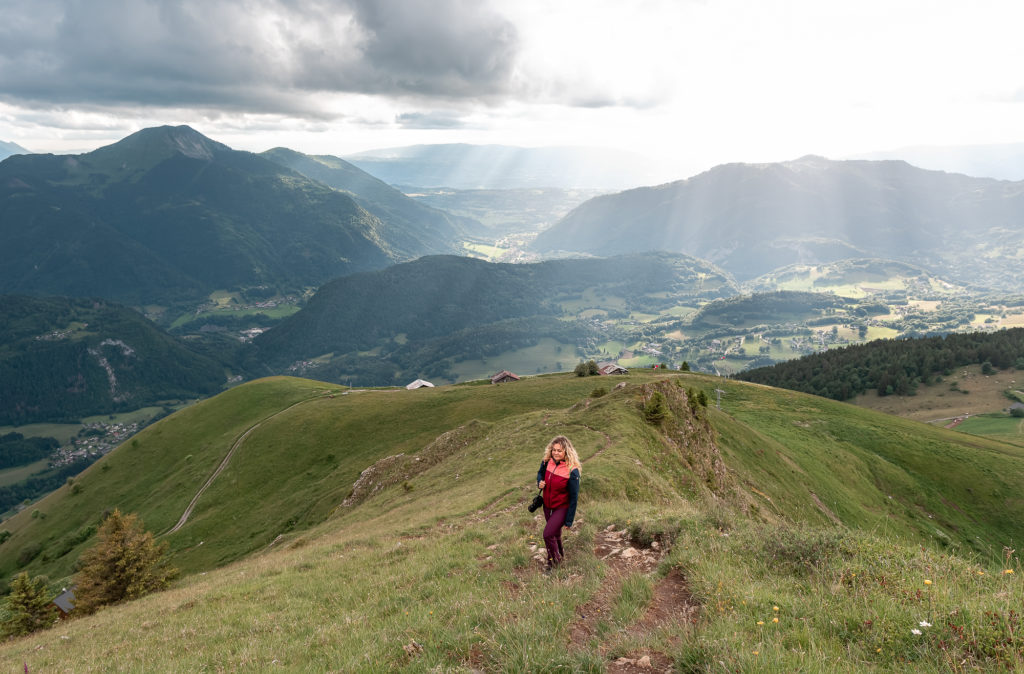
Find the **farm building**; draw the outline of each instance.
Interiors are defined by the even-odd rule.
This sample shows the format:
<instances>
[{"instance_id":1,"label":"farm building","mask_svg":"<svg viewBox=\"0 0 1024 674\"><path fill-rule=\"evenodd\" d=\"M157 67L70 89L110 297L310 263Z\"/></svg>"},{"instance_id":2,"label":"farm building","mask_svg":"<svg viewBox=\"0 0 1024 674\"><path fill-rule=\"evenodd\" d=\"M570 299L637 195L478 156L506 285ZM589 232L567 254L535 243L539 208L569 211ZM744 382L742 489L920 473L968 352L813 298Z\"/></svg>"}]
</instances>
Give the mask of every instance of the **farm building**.
<instances>
[{"instance_id":1,"label":"farm building","mask_svg":"<svg viewBox=\"0 0 1024 674\"><path fill-rule=\"evenodd\" d=\"M73 589L65 589L51 602L58 608L60 617L65 618L71 613L74 608L75 595Z\"/></svg>"},{"instance_id":2,"label":"farm building","mask_svg":"<svg viewBox=\"0 0 1024 674\"><path fill-rule=\"evenodd\" d=\"M491 383L494 384L505 383L515 381L517 381L521 378L508 370L503 370L491 377Z\"/></svg>"},{"instance_id":3,"label":"farm building","mask_svg":"<svg viewBox=\"0 0 1024 674\"><path fill-rule=\"evenodd\" d=\"M416 380L406 385L406 389L410 390L422 388L427 387L435 387L431 382L421 379L416 379Z\"/></svg>"},{"instance_id":4,"label":"farm building","mask_svg":"<svg viewBox=\"0 0 1024 674\"><path fill-rule=\"evenodd\" d=\"M603 362L598 364L598 370L601 375L628 374L628 369L625 368L615 363L609 362Z\"/></svg>"}]
</instances>

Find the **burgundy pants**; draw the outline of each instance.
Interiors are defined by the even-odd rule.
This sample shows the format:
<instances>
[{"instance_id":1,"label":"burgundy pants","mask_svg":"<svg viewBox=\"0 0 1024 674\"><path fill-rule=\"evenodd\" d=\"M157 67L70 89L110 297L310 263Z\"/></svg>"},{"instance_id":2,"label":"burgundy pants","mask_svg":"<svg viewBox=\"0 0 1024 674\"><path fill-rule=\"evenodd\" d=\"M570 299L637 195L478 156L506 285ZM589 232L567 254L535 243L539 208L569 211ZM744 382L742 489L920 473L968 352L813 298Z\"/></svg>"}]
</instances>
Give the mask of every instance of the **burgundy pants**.
<instances>
[{"instance_id":1,"label":"burgundy pants","mask_svg":"<svg viewBox=\"0 0 1024 674\"><path fill-rule=\"evenodd\" d=\"M563 557L563 552L561 532L568 510L568 506L564 506L556 509L550 509L544 506L544 514L546 519L546 523L543 534L545 544L547 552L547 560L549 566L554 566L560 563Z\"/></svg>"}]
</instances>

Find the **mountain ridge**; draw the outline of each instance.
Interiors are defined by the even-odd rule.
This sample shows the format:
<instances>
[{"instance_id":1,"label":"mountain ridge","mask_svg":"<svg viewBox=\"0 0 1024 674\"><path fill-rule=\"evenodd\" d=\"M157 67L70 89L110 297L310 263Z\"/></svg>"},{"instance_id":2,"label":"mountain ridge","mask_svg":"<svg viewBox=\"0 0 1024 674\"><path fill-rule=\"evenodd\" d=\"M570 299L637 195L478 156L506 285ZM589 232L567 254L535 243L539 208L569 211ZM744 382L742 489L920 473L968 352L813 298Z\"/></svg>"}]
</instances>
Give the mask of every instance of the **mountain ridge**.
<instances>
[{"instance_id":1,"label":"mountain ridge","mask_svg":"<svg viewBox=\"0 0 1024 674\"><path fill-rule=\"evenodd\" d=\"M793 161L767 164L725 164L685 180L598 197L586 202L536 238L533 251L574 251L600 255L650 249L674 250L710 260L744 280L792 263L828 262L851 257L879 257L907 261L978 284L1003 287L1013 260L1006 251L1024 242L1024 235L1017 224L1024 213L1024 184L918 169L903 161L829 160L811 155ZM961 251L971 250L971 259L962 259Z\"/></svg>"},{"instance_id":2,"label":"mountain ridge","mask_svg":"<svg viewBox=\"0 0 1024 674\"><path fill-rule=\"evenodd\" d=\"M421 254L435 254L456 252L454 245L438 246L437 241L454 241L464 235L463 229L480 230L483 226L468 218L456 218L442 211L420 203L343 159L328 155L308 155L286 148L275 148L260 154L272 161L336 189L350 193L360 206L383 221L398 224L407 232L410 242L396 247L417 251Z\"/></svg>"},{"instance_id":3,"label":"mountain ridge","mask_svg":"<svg viewBox=\"0 0 1024 674\"><path fill-rule=\"evenodd\" d=\"M0 291L62 295L97 295L134 304L163 304L202 299L215 289L265 285L284 291L300 290L349 272L378 268L426 252L449 249L452 231L410 231L410 222L384 223L361 207L350 196L253 153L235 151L186 127L160 127L141 131L107 147L77 156L17 155L0 163Z\"/></svg>"},{"instance_id":4,"label":"mountain ridge","mask_svg":"<svg viewBox=\"0 0 1024 674\"><path fill-rule=\"evenodd\" d=\"M571 344L597 337L601 330L592 323L563 317L563 303L601 304L596 294L621 295L638 304L642 299L662 303L736 293L735 283L714 266L686 256L663 253L598 259L559 260L525 264L494 263L458 256L427 256L382 270L341 277L323 285L302 309L255 339L256 359L274 368L331 354L332 367L346 367L336 373L340 380L369 385L396 384L423 376L457 379L449 370L457 353L470 360L536 344L541 338L550 337ZM565 362L576 362L575 350L565 353ZM379 365L370 372L361 372L373 363ZM317 370L317 376L328 377L326 371ZM649 291L658 297L646 298Z\"/></svg>"}]
</instances>

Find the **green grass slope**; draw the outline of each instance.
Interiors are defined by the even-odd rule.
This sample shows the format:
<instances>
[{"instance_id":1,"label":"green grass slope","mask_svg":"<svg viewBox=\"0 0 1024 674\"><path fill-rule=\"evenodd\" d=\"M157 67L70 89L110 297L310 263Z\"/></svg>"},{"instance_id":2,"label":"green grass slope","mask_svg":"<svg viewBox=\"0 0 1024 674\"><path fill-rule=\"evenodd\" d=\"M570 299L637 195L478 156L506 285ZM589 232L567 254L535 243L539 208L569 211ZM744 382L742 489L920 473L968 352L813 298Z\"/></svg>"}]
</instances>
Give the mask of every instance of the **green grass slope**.
<instances>
[{"instance_id":1,"label":"green grass slope","mask_svg":"<svg viewBox=\"0 0 1024 674\"><path fill-rule=\"evenodd\" d=\"M499 386L456 386L425 390L337 390L318 382L281 378L250 383L163 420L36 507L45 517L23 513L2 525L14 533L0 548L4 576L13 573L12 550L43 540L43 550L26 568L59 577L69 561L43 562L57 540L93 523L104 506L137 511L153 531L168 530L232 446L237 450L178 532L167 535L174 563L191 573L169 591L0 647L3 659L43 672L74 662L77 671L192 671L205 669L319 671L629 671L617 658L642 659L678 671L764 671L928 671L1021 666L1024 649L1016 608L1024 597L1016 556L1003 553L1024 535L1023 505L1015 487L1024 475L1024 452L1010 445L977 439L810 396L698 375L637 374L622 379L627 385L595 399L588 393L619 380L555 375ZM567 565L547 578L533 558L541 526L525 509L543 445L557 432L571 436L585 462L578 523L567 535ZM660 425L646 422L642 408L656 392L666 397L671 413ZM721 410L691 405L689 389L724 391ZM608 547L609 527L625 534L632 562Z\"/></svg>"}]
</instances>

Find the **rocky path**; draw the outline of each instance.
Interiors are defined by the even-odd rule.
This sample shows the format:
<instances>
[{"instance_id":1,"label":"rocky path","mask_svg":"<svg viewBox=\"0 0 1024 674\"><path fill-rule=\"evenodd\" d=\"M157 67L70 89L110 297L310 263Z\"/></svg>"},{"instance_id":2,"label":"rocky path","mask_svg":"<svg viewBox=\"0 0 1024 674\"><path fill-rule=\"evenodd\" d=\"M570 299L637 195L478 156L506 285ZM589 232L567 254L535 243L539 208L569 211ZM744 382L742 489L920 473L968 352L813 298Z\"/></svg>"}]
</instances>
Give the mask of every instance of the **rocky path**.
<instances>
[{"instance_id":1,"label":"rocky path","mask_svg":"<svg viewBox=\"0 0 1024 674\"><path fill-rule=\"evenodd\" d=\"M695 622L700 608L693 598L682 573L676 568L655 582L651 600L640 617L630 624L615 631L609 631L605 623L611 621L615 603L626 579L635 574L652 574L667 551L654 542L650 548L637 547L630 542L627 532L610 526L595 536L594 554L608 566L605 581L600 590L585 604L577 608L577 618L570 636L571 647L582 649L596 647L603 654L607 654L618 641L652 632L662 626L675 622ZM632 653L609 662L606 671L612 673L673 672L672 660L666 654L655 651Z\"/></svg>"}]
</instances>

